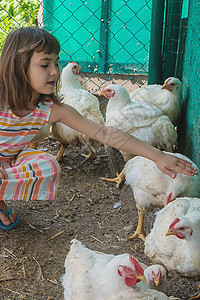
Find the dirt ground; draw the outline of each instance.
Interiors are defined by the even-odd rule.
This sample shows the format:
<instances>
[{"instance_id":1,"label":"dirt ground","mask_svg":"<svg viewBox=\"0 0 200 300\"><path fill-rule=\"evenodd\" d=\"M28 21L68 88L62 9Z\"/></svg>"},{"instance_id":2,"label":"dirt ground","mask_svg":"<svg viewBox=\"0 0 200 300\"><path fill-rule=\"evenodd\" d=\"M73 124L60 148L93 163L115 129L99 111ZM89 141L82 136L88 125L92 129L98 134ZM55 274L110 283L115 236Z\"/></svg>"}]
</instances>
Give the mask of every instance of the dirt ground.
<instances>
[{"instance_id":1,"label":"dirt ground","mask_svg":"<svg viewBox=\"0 0 200 300\"><path fill-rule=\"evenodd\" d=\"M1 268L0 275L0 300L16 299L37 300L63 300L63 290L60 279L64 271L64 262L70 246L70 241L75 237L88 247L94 250L117 254L127 252L135 255L139 260L147 265L151 263L144 254L144 243L140 240L126 241L126 237L133 233L137 224L137 213L131 190L127 185L119 189L114 184L102 182L100 176L111 176L107 157L101 157L92 162L84 163L84 158L80 154L87 151L76 148L69 148L65 153L65 159L61 164L62 172L57 201L32 201L28 202L16 201L8 203L17 211L20 222L17 228L8 232L0 231L0 264ZM174 273L168 273L168 294L188 300L190 295L197 291L196 285L200 282L190 279L177 277ZM59 143L46 139L41 146L54 155L58 152ZM154 210L145 217L145 228L150 231L154 218ZM115 151L120 169L123 165L123 159L119 152ZM97 154L105 154L104 147L100 146ZM113 206L118 203L117 208Z\"/></svg>"}]
</instances>

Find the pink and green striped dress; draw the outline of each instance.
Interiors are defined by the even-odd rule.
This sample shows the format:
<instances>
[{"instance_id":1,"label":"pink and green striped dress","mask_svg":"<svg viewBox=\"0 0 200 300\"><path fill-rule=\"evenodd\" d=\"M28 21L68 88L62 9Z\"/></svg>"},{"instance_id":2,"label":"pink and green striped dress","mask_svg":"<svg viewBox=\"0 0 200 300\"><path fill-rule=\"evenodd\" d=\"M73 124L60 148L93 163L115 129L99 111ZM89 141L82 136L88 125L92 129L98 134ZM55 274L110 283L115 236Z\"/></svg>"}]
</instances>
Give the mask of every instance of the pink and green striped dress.
<instances>
[{"instance_id":1,"label":"pink and green striped dress","mask_svg":"<svg viewBox=\"0 0 200 300\"><path fill-rule=\"evenodd\" d=\"M56 199L60 174L60 166L53 156L45 152L28 148L29 143L44 124L48 122L52 106L52 102L40 103L32 112L24 117L17 117L10 109L0 110L0 165L6 172L8 176L8 179L0 179L0 200L52 200Z\"/></svg>"}]
</instances>

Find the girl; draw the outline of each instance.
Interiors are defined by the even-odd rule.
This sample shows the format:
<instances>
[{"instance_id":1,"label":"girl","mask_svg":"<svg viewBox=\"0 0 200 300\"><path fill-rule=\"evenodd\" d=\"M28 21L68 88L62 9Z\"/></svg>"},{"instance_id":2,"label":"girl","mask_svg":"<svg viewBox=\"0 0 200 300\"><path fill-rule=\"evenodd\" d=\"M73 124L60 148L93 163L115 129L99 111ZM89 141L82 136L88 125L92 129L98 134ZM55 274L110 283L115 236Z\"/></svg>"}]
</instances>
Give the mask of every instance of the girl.
<instances>
[{"instance_id":1,"label":"girl","mask_svg":"<svg viewBox=\"0 0 200 300\"><path fill-rule=\"evenodd\" d=\"M18 219L15 212L7 206L4 200L51 200L56 199L60 173L60 168L58 163L53 156L42 151L34 150L27 147L29 143L42 126L48 122L60 122L93 138L103 143L129 153L143 156L150 159L156 163L159 169L173 178L175 177L175 171L192 176L197 173L190 163L174 156L168 155L153 147L117 129L103 126L96 123L85 118L70 106L62 104L57 96L59 79L59 65L58 67L60 46L56 38L49 33L42 29L37 27L27 27L18 29L8 35L5 41L1 56L0 65L0 175L0 228L6 230L14 227L18 224Z\"/></svg>"}]
</instances>

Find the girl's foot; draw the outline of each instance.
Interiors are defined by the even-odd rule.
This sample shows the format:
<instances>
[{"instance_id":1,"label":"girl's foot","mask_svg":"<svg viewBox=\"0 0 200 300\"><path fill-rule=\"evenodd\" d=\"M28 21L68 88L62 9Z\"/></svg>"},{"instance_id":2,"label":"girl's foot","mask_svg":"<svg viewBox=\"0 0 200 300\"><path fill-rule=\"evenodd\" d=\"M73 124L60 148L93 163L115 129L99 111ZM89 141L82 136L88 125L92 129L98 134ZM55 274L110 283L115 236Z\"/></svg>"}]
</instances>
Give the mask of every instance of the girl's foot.
<instances>
[{"instance_id":1,"label":"girl's foot","mask_svg":"<svg viewBox=\"0 0 200 300\"><path fill-rule=\"evenodd\" d=\"M0 219L4 225L10 225L10 224L15 222L16 218L16 214L15 211L12 210L12 211L9 216L8 218L1 210L0 213ZM9 209L9 208L2 199L1 201L0 199L0 209L1 209L7 213Z\"/></svg>"}]
</instances>

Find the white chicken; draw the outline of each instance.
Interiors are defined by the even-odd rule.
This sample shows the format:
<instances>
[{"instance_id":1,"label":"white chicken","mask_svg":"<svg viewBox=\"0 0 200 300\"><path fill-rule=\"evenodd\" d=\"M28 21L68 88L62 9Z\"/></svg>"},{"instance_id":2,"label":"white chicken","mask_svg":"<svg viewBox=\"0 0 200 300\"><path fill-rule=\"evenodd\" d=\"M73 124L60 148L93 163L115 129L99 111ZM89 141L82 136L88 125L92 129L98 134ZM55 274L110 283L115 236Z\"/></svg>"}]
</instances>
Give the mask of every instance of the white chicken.
<instances>
[{"instance_id":1,"label":"white chicken","mask_svg":"<svg viewBox=\"0 0 200 300\"><path fill-rule=\"evenodd\" d=\"M170 151L170 153L173 149L173 147L177 142L177 134L176 130L174 126L166 115L158 108L151 104L146 101L142 100L136 102L132 102L129 95L127 90L122 86L112 84L104 88L101 93L102 94L109 98L106 111L106 125L108 126L117 128L132 135L141 140L163 150ZM118 187L124 180L123 170L119 176L113 179L103 178L101 179L113 182L117 182ZM126 162L135 155L127 153L121 151L125 161ZM120 144L124 144L128 141L124 140L119 140L116 135L116 143ZM112 135L112 129L110 133Z\"/></svg>"},{"instance_id":2,"label":"white chicken","mask_svg":"<svg viewBox=\"0 0 200 300\"><path fill-rule=\"evenodd\" d=\"M127 253L115 256L111 254L105 254L101 252L93 251L85 247L82 243L75 239L73 239L71 247L65 261L65 273L62 278L62 284L64 288L64 300L85 300L122 299L118 296L122 293L125 293L130 290L131 299L135 299L136 294L142 298L140 299L153 299L151 298L145 298L145 296L154 295L155 299L166 299L161 297L161 296L165 297L165 294L160 292L151 290L148 286L148 281L151 281L151 287L160 289L166 282L166 270L161 266L150 267L145 270L147 278L144 277L144 271L137 259ZM162 277L162 285L159 285ZM146 282L140 281L142 280L149 280Z\"/></svg>"},{"instance_id":3,"label":"white chicken","mask_svg":"<svg viewBox=\"0 0 200 300\"><path fill-rule=\"evenodd\" d=\"M183 198L178 198L159 211L156 218L154 225L150 233L146 238L145 243L145 254L154 262L164 265L168 270L173 271L180 275L180 276L192 278L200 275L200 198L195 198L181 197Z\"/></svg>"},{"instance_id":4,"label":"white chicken","mask_svg":"<svg viewBox=\"0 0 200 300\"><path fill-rule=\"evenodd\" d=\"M104 119L100 109L99 101L96 97L87 91L83 89L77 81L75 77L81 67L77 63L73 62L68 64L62 71L62 82L61 93L63 97L63 103L71 106L77 110L81 114L85 117L96 122L100 124L104 124ZM89 154L86 158L94 158L96 152L95 148L98 142L83 134L61 123L57 122L52 124L52 135L61 143L61 147L59 152L57 155L57 160L60 161L61 160L66 147L69 145L75 146L83 145L87 146L89 150Z\"/></svg>"},{"instance_id":5,"label":"white chicken","mask_svg":"<svg viewBox=\"0 0 200 300\"><path fill-rule=\"evenodd\" d=\"M124 169L124 173L126 181L126 184L131 186L138 211L138 225L136 230L134 234L128 238L129 240L138 237L145 241L145 232L143 228L144 215L148 213L152 208L159 207L161 208L178 197L184 196L195 197L200 197L200 176L199 174L192 176L193 177L179 173L177 173L174 179L171 178L167 175L160 171L154 162L148 159L144 158L140 156L136 156L127 162ZM198 167L187 157L179 153L168 153L170 154L186 160L192 163L192 164L198 171Z\"/></svg>"},{"instance_id":6,"label":"white chicken","mask_svg":"<svg viewBox=\"0 0 200 300\"><path fill-rule=\"evenodd\" d=\"M136 89L130 93L130 97L132 101L143 100L145 100L156 106L162 110L165 115L167 115L173 124L177 125L177 122L180 115L182 102L181 95L181 82L178 78L170 77L165 80L165 81L163 86L155 84L146 86L146 87Z\"/></svg>"}]
</instances>

